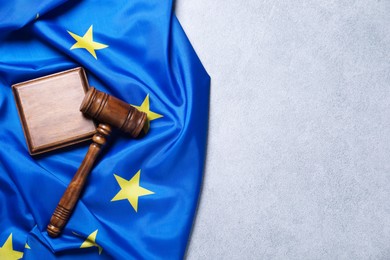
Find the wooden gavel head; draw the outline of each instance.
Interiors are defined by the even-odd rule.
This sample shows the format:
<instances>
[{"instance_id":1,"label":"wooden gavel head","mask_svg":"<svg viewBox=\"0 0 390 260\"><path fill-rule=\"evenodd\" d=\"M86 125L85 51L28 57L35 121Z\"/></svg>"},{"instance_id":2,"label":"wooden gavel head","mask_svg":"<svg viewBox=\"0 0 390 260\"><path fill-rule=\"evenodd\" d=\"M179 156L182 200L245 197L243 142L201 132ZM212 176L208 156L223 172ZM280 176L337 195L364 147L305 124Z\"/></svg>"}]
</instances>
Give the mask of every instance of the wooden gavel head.
<instances>
[{"instance_id":1,"label":"wooden gavel head","mask_svg":"<svg viewBox=\"0 0 390 260\"><path fill-rule=\"evenodd\" d=\"M80 107L80 111L101 123L105 123L118 128L129 135L134 138L138 137L142 129L146 130L145 128L148 124L147 114L138 110L127 103L103 92L97 90L93 87L90 87L84 98Z\"/></svg>"}]
</instances>

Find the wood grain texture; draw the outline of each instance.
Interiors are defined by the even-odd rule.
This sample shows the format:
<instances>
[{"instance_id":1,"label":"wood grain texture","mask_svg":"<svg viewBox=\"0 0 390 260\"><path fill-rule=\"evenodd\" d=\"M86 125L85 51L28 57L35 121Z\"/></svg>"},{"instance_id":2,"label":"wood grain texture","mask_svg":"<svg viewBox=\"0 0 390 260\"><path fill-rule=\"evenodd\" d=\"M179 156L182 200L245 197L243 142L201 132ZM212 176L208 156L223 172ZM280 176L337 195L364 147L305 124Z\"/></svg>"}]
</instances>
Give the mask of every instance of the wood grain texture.
<instances>
[{"instance_id":1,"label":"wood grain texture","mask_svg":"<svg viewBox=\"0 0 390 260\"><path fill-rule=\"evenodd\" d=\"M82 191L88 175L102 147L106 142L106 138L111 132L110 124L119 128L134 138L138 136L147 123L147 117L146 113L140 111L128 104L116 98L91 87L86 94L81 105L80 110L84 113L88 114L89 116L102 122L98 127L97 132L92 138L93 142L90 146L86 156L71 182L67 188L53 214L47 229L49 236L54 237L58 237L69 219Z\"/></svg>"},{"instance_id":2,"label":"wood grain texture","mask_svg":"<svg viewBox=\"0 0 390 260\"><path fill-rule=\"evenodd\" d=\"M70 70L39 78L13 85L12 87L16 103L30 154L35 155L90 139L96 133L96 127L91 119L86 118L79 110L79 105L83 99L88 88L88 82L83 68L76 68Z\"/></svg>"},{"instance_id":3,"label":"wood grain texture","mask_svg":"<svg viewBox=\"0 0 390 260\"><path fill-rule=\"evenodd\" d=\"M134 138L138 136L143 128L147 119L147 115L144 113L139 111L135 108L129 104L117 98L100 91L99 91L92 87L90 87L83 100L80 107L80 111L89 116L97 120L97 121L107 123L113 126L118 128L122 131L128 134Z\"/></svg>"},{"instance_id":4,"label":"wood grain texture","mask_svg":"<svg viewBox=\"0 0 390 260\"><path fill-rule=\"evenodd\" d=\"M47 228L48 234L52 237L57 237L61 232L65 225L69 219L82 191L88 175L90 172L100 152L101 148L106 142L106 137L110 135L111 131L111 127L107 124L99 124L97 129L97 133L92 137L93 142L90 146L88 151L78 170L71 181L57 206L51 218L50 223Z\"/></svg>"}]
</instances>

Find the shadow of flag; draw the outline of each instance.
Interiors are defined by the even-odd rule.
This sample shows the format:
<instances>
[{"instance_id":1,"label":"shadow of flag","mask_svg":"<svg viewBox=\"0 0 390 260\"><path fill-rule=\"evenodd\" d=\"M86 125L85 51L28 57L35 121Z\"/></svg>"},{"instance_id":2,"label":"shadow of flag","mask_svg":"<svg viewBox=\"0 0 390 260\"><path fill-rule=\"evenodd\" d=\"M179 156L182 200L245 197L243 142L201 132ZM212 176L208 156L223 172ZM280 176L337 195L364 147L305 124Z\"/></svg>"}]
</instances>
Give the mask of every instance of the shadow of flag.
<instances>
[{"instance_id":1,"label":"shadow of flag","mask_svg":"<svg viewBox=\"0 0 390 260\"><path fill-rule=\"evenodd\" d=\"M83 1L38 1L17 0L1 3L0 10L0 204L0 259L120 259L181 259L184 255L196 208L201 184L206 144L208 117L210 78L196 55L172 10L172 1L151 0ZM49 238L46 232L46 226L60 198L84 157L90 143L85 143L33 157L29 154L11 89L12 84L73 68L79 66L85 67L90 85L119 98L147 113L150 121L150 132L142 139L132 140L117 131L94 167L74 212L60 237L55 239Z\"/></svg>"}]
</instances>

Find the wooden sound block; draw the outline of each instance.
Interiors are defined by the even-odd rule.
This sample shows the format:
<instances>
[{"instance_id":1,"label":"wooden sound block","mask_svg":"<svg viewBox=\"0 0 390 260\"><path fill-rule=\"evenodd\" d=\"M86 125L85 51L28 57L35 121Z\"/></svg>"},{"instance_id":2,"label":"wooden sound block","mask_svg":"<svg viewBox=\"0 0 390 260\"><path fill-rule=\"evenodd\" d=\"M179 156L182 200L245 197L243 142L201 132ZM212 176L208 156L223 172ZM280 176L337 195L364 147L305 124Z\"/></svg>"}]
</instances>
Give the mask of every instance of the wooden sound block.
<instances>
[{"instance_id":1,"label":"wooden sound block","mask_svg":"<svg viewBox=\"0 0 390 260\"><path fill-rule=\"evenodd\" d=\"M96 132L96 127L93 121L85 117L79 110L80 105L89 87L85 73L82 68L76 68L70 70L58 73L16 84L12 86L15 99L30 154L35 155L91 139Z\"/></svg>"}]
</instances>

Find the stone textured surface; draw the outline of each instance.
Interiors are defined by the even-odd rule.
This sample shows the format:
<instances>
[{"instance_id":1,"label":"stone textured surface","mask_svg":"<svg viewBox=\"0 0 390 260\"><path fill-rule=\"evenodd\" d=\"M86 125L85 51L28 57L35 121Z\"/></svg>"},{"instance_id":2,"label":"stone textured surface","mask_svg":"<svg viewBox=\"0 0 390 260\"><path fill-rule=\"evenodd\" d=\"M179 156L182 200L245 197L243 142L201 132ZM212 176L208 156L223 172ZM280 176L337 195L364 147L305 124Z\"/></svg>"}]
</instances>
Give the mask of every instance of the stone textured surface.
<instances>
[{"instance_id":1,"label":"stone textured surface","mask_svg":"<svg viewBox=\"0 0 390 260\"><path fill-rule=\"evenodd\" d=\"M205 176L199 208L187 254L188 259L390 259L390 1L338 0L321 1L307 0L286 1L278 0L249 0L245 1L225 0L177 0L176 12L194 47L212 78L209 137Z\"/></svg>"}]
</instances>

